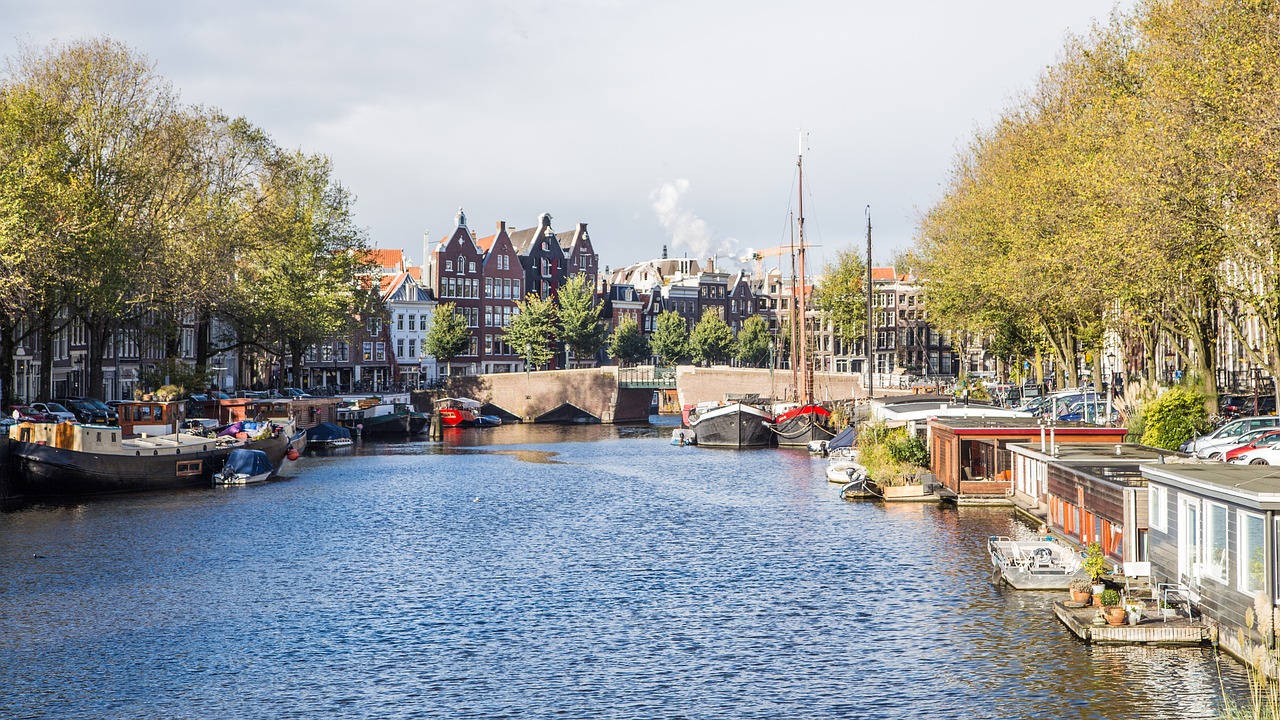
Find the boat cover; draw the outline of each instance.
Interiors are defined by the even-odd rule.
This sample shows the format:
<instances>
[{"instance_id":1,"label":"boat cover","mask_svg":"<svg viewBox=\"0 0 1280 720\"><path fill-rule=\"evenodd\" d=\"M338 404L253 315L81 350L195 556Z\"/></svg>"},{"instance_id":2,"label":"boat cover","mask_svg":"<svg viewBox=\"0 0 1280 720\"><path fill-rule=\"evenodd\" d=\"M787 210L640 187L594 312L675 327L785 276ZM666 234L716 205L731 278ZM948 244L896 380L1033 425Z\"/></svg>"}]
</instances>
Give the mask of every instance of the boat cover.
<instances>
[{"instance_id":1,"label":"boat cover","mask_svg":"<svg viewBox=\"0 0 1280 720\"><path fill-rule=\"evenodd\" d=\"M270 472L274 469L268 457L264 451L244 448L236 448L228 456L223 470L252 476Z\"/></svg>"},{"instance_id":2,"label":"boat cover","mask_svg":"<svg viewBox=\"0 0 1280 720\"><path fill-rule=\"evenodd\" d=\"M829 441L826 446L829 451L844 448L852 447L856 441L856 434L852 426L844 429Z\"/></svg>"},{"instance_id":3,"label":"boat cover","mask_svg":"<svg viewBox=\"0 0 1280 720\"><path fill-rule=\"evenodd\" d=\"M330 422L323 422L308 430L308 442L313 443L321 444L330 442L336 439L351 439L351 433L349 429Z\"/></svg>"}]
</instances>

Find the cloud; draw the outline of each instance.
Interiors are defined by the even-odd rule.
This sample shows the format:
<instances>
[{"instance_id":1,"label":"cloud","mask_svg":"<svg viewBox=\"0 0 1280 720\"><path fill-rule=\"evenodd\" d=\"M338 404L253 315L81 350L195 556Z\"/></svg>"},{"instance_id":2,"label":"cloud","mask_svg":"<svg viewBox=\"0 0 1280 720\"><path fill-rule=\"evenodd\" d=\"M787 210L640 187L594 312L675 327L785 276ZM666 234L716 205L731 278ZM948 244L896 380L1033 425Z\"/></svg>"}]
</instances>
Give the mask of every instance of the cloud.
<instances>
[{"instance_id":1,"label":"cloud","mask_svg":"<svg viewBox=\"0 0 1280 720\"><path fill-rule=\"evenodd\" d=\"M705 221L685 207L685 197L690 187L689 179L681 179L665 183L650 193L652 207L659 224L672 240L673 249L684 248L694 257L701 259L715 256L724 261L735 259L739 252L739 240L715 233Z\"/></svg>"}]
</instances>

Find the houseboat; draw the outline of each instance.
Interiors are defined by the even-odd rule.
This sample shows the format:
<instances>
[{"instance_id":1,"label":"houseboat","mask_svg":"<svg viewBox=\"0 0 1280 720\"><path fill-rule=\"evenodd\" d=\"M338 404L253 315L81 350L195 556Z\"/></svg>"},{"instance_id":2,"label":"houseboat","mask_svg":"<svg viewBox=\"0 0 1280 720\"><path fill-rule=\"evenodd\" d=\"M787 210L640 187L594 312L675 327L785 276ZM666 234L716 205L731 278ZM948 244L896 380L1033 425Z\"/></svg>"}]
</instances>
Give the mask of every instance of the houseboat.
<instances>
[{"instance_id":1,"label":"houseboat","mask_svg":"<svg viewBox=\"0 0 1280 720\"><path fill-rule=\"evenodd\" d=\"M350 398L350 404L337 410L337 423L362 436L410 436L419 434L426 428L428 416L412 409L407 395L396 397L382 397L374 396Z\"/></svg>"},{"instance_id":2,"label":"houseboat","mask_svg":"<svg viewBox=\"0 0 1280 720\"><path fill-rule=\"evenodd\" d=\"M702 447L745 448L768 447L774 444L775 440L771 425L775 417L765 409L744 399L699 404L695 406L685 406L683 414L684 423L695 432L697 445Z\"/></svg>"}]
</instances>

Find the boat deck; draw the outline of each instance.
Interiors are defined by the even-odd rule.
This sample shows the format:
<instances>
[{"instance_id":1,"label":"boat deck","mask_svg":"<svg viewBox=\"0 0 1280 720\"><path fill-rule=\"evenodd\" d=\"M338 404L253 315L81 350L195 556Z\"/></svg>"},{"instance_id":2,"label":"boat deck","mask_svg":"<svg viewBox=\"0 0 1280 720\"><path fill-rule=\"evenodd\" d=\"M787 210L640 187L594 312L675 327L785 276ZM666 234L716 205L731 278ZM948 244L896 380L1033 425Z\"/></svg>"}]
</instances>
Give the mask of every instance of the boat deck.
<instances>
[{"instance_id":1,"label":"boat deck","mask_svg":"<svg viewBox=\"0 0 1280 720\"><path fill-rule=\"evenodd\" d=\"M1086 642L1105 644L1125 644L1183 646L1199 645L1209 640L1209 630L1204 624L1181 615L1166 620L1156 617L1143 617L1137 625L1098 625L1093 622L1098 613L1097 608L1091 606L1079 607L1069 607L1063 601L1054 601L1054 610L1056 617L1078 637Z\"/></svg>"}]
</instances>

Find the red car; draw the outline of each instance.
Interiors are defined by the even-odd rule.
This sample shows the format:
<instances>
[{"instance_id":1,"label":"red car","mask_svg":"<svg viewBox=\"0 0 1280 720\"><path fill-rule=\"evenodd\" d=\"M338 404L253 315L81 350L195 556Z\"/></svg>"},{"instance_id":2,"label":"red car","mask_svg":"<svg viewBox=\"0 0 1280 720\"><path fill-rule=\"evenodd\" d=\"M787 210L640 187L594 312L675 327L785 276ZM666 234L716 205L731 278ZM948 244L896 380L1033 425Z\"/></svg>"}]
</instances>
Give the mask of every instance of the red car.
<instances>
[{"instance_id":1,"label":"red car","mask_svg":"<svg viewBox=\"0 0 1280 720\"><path fill-rule=\"evenodd\" d=\"M20 405L18 406L11 406L8 411L9 416L16 420L23 422L57 423L60 420L55 416L40 412L29 406Z\"/></svg>"},{"instance_id":2,"label":"red car","mask_svg":"<svg viewBox=\"0 0 1280 720\"><path fill-rule=\"evenodd\" d=\"M1264 433L1248 443L1226 450L1222 455L1220 459L1224 462L1229 462L1236 457L1244 453L1257 448L1262 447L1272 446L1280 442L1280 430L1277 430Z\"/></svg>"}]
</instances>

